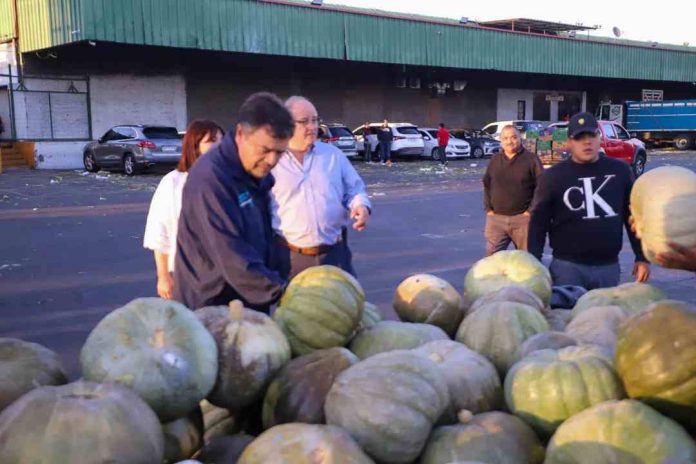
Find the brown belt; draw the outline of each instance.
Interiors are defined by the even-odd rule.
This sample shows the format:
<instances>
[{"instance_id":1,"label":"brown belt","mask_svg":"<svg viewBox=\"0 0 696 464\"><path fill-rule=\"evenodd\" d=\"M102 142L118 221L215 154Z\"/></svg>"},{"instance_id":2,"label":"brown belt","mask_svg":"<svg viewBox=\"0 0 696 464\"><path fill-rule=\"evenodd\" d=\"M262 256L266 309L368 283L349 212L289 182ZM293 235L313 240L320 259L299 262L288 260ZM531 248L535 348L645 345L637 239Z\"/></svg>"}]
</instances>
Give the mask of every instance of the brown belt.
<instances>
[{"instance_id":1,"label":"brown belt","mask_svg":"<svg viewBox=\"0 0 696 464\"><path fill-rule=\"evenodd\" d=\"M311 247L298 247L287 242L282 236L276 235L275 237L277 242L287 248L291 251L302 255L311 256L315 256L327 253L331 250L336 246L342 242L341 236L336 243L332 245L322 245Z\"/></svg>"}]
</instances>

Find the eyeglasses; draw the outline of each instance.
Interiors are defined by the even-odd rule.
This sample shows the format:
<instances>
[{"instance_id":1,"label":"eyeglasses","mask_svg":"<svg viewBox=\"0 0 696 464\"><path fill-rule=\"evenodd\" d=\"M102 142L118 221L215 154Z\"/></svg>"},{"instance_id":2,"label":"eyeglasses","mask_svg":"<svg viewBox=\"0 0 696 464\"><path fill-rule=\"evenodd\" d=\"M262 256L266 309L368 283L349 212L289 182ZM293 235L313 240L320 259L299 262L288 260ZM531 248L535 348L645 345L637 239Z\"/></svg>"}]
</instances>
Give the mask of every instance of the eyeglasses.
<instances>
[{"instance_id":1,"label":"eyeglasses","mask_svg":"<svg viewBox=\"0 0 696 464\"><path fill-rule=\"evenodd\" d=\"M294 120L295 124L303 126L306 126L310 124L314 125L318 125L322 123L322 119L319 117L314 117L312 118L306 118L299 120Z\"/></svg>"}]
</instances>

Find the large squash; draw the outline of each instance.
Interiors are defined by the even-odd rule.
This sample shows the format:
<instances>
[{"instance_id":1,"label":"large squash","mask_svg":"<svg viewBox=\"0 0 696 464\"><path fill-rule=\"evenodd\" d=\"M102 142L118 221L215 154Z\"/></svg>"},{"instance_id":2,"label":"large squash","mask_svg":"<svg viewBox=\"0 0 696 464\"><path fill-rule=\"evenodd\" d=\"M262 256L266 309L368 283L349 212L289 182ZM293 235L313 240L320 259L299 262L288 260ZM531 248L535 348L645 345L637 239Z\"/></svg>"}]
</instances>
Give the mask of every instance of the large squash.
<instances>
[{"instance_id":1,"label":"large squash","mask_svg":"<svg viewBox=\"0 0 696 464\"><path fill-rule=\"evenodd\" d=\"M659 289L649 284L633 282L629 282L615 287L595 289L588 292L579 298L571 314L571 320L581 313L590 308L601 306L619 306L631 313L639 312L655 302L666 298L663 292Z\"/></svg>"},{"instance_id":2,"label":"large squash","mask_svg":"<svg viewBox=\"0 0 696 464\"><path fill-rule=\"evenodd\" d=\"M363 310L363 314L359 325L357 329L359 331L371 328L379 322L383 320L381 313L376 305L369 302L365 302Z\"/></svg>"},{"instance_id":3,"label":"large squash","mask_svg":"<svg viewBox=\"0 0 696 464\"><path fill-rule=\"evenodd\" d=\"M414 350L424 354L439 367L447 382L451 403L450 411L447 419L452 422L456 421L457 413L462 410L467 410L477 414L501 408L503 401L502 389L500 379L494 365L484 357L460 343L449 340L440 340L429 342Z\"/></svg>"},{"instance_id":4,"label":"large squash","mask_svg":"<svg viewBox=\"0 0 696 464\"><path fill-rule=\"evenodd\" d=\"M548 349L557 350L570 346L575 346L579 344L577 340L571 336L562 332L552 331L542 332L529 337L521 346L519 358L522 359L535 351Z\"/></svg>"},{"instance_id":5,"label":"large squash","mask_svg":"<svg viewBox=\"0 0 696 464\"><path fill-rule=\"evenodd\" d=\"M469 307L467 311L467 315L471 314L484 305L493 302L513 302L522 303L537 309L546 317L550 317L550 310L533 291L526 287L519 285L509 285L483 295L476 299Z\"/></svg>"},{"instance_id":6,"label":"large squash","mask_svg":"<svg viewBox=\"0 0 696 464\"><path fill-rule=\"evenodd\" d=\"M484 462L488 464L542 464L544 457L544 448L530 427L517 417L501 412L490 412L472 416L470 412L464 410L460 415L461 424L435 428L429 439L420 462L422 464L444 464L466 462Z\"/></svg>"},{"instance_id":7,"label":"large squash","mask_svg":"<svg viewBox=\"0 0 696 464\"><path fill-rule=\"evenodd\" d=\"M131 390L118 385L97 384L89 382L78 382L58 387L46 386L34 389L5 409L0 416L0 462L42 464L65 463L96 464L110 463L117 464L152 464L161 462L163 458L164 442L162 428L156 416L149 406Z\"/></svg>"},{"instance_id":8,"label":"large squash","mask_svg":"<svg viewBox=\"0 0 696 464\"><path fill-rule=\"evenodd\" d=\"M681 422L691 430L696 430L696 308L685 303L671 300L665 300L654 304L644 311L631 317L624 322L619 331L616 347L616 367L629 396L648 403L669 416Z\"/></svg>"},{"instance_id":9,"label":"large squash","mask_svg":"<svg viewBox=\"0 0 696 464\"><path fill-rule=\"evenodd\" d=\"M456 340L460 342L489 359L496 367L502 378L509 368L519 359L521 346L525 340L535 334L549 330L549 324L537 309L521 303L505 302L493 302L483 306L479 309L465 318L456 334Z\"/></svg>"},{"instance_id":10,"label":"large squash","mask_svg":"<svg viewBox=\"0 0 696 464\"><path fill-rule=\"evenodd\" d=\"M626 310L619 306L600 306L598 307L590 308L582 312L569 323L566 328L566 333L582 343L593 344L600 347L613 359L618 330L621 324L631 314Z\"/></svg>"},{"instance_id":11,"label":"large squash","mask_svg":"<svg viewBox=\"0 0 696 464\"><path fill-rule=\"evenodd\" d=\"M338 376L328 394L325 405L327 423L341 427L349 432L361 447L375 460L385 463L409 463L418 457L430 433L432 427L450 404L447 382L437 366L423 354L410 350L402 350L378 354L358 363L344 371Z\"/></svg>"},{"instance_id":12,"label":"large squash","mask_svg":"<svg viewBox=\"0 0 696 464\"><path fill-rule=\"evenodd\" d=\"M204 428L202 411L200 407L196 407L188 416L165 424L163 424L164 442L164 457L163 464L167 464L176 463L182 460L192 457L203 445Z\"/></svg>"},{"instance_id":13,"label":"large squash","mask_svg":"<svg viewBox=\"0 0 696 464\"><path fill-rule=\"evenodd\" d=\"M696 246L696 216L694 212L696 208L696 173L689 169L677 166L663 166L649 171L637 179L632 189L630 206L632 215L635 221L636 233L640 237L643 251L648 261L655 262L655 256L659 253L669 251L668 243L673 242L688 247Z\"/></svg>"},{"instance_id":14,"label":"large squash","mask_svg":"<svg viewBox=\"0 0 696 464\"><path fill-rule=\"evenodd\" d=\"M463 317L462 301L461 297L451 284L444 280L435 276L427 274L417 274L407 278L398 285L393 298L393 307L401 321L431 324L441 328L450 335L454 335Z\"/></svg>"},{"instance_id":15,"label":"large squash","mask_svg":"<svg viewBox=\"0 0 696 464\"><path fill-rule=\"evenodd\" d=\"M350 340L361 322L365 300L363 289L355 278L346 272L334 266L325 265L309 267L293 278L282 297L273 317L285 334L295 355L301 355L319 349L343 346Z\"/></svg>"},{"instance_id":16,"label":"large squash","mask_svg":"<svg viewBox=\"0 0 696 464\"><path fill-rule=\"evenodd\" d=\"M67 383L67 376L58 355L54 352L38 344L10 338L0 338L0 412L14 401L29 391L39 386L50 385L61 385Z\"/></svg>"},{"instance_id":17,"label":"large squash","mask_svg":"<svg viewBox=\"0 0 696 464\"><path fill-rule=\"evenodd\" d=\"M102 319L89 335L80 355L80 361L84 378L91 381L122 384L132 389L146 401L165 423L186 416L213 388L217 374L218 356L216 344L212 336L188 308L174 301L155 298L139 298L112 312Z\"/></svg>"},{"instance_id":18,"label":"large squash","mask_svg":"<svg viewBox=\"0 0 696 464\"><path fill-rule=\"evenodd\" d=\"M319 425L295 423L278 425L266 431L250 444L246 448L237 462L239 464L280 464L284 463L301 464L334 463L357 464L373 464L372 460L362 451L348 433L338 427L327 425Z\"/></svg>"},{"instance_id":19,"label":"large squash","mask_svg":"<svg viewBox=\"0 0 696 464\"><path fill-rule=\"evenodd\" d=\"M218 437L232 435L237 433L241 430L244 421L237 418L230 410L212 405L209 401L203 399L200 403L200 408L203 414L203 420L204 440L206 443L213 439Z\"/></svg>"},{"instance_id":20,"label":"large squash","mask_svg":"<svg viewBox=\"0 0 696 464\"><path fill-rule=\"evenodd\" d=\"M696 462L696 445L689 435L675 422L663 416L648 406L633 400L605 402L584 411L570 418L559 427L549 443L545 464L596 464L600 463L643 464L684 464Z\"/></svg>"},{"instance_id":21,"label":"large squash","mask_svg":"<svg viewBox=\"0 0 696 464\"><path fill-rule=\"evenodd\" d=\"M263 395L268 384L281 367L289 361L291 356L290 347L286 338L276 323L268 315L244 307L240 301L235 300L228 306L205 307L196 311L196 315L213 336L217 345L219 369L215 386L207 398L214 405L235 411L239 411L248 406Z\"/></svg>"},{"instance_id":22,"label":"large squash","mask_svg":"<svg viewBox=\"0 0 696 464\"><path fill-rule=\"evenodd\" d=\"M264 399L263 410L263 428L267 429L278 424L296 422L321 424L325 422L324 407L326 396L336 377L343 371L359 361L357 357L345 348L330 348L323 350L318 350L306 355L293 359L278 373L269 386Z\"/></svg>"},{"instance_id":23,"label":"large squash","mask_svg":"<svg viewBox=\"0 0 696 464\"><path fill-rule=\"evenodd\" d=\"M507 374L504 385L506 403L511 412L524 420L535 429L540 436L550 436L562 422L577 413L605 401L622 399L625 395L620 381L610 361L598 347L591 345L564 347L558 351L550 350L535 351L514 365Z\"/></svg>"},{"instance_id":24,"label":"large squash","mask_svg":"<svg viewBox=\"0 0 696 464\"><path fill-rule=\"evenodd\" d=\"M551 278L548 269L532 255L524 251L518 250L508 250L498 252L475 263L473 267L469 270L465 278L465 294L470 301L474 301L484 295L511 285L520 285L526 287L536 294L545 306L549 305L551 293Z\"/></svg>"},{"instance_id":25,"label":"large squash","mask_svg":"<svg viewBox=\"0 0 696 464\"><path fill-rule=\"evenodd\" d=\"M441 329L433 325L427 324L392 321L383 321L376 324L371 328L361 332L350 342L350 350L361 359L365 359L376 354L394 350L415 348L434 340L449 340L448 335Z\"/></svg>"}]
</instances>

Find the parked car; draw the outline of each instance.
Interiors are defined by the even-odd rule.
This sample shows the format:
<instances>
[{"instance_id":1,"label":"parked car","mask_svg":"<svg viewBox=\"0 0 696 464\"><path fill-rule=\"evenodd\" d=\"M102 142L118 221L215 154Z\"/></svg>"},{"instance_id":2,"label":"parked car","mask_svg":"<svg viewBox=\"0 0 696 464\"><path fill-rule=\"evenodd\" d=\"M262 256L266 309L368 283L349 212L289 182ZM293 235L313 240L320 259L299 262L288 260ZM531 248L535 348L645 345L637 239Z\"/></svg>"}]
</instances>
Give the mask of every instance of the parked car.
<instances>
[{"instance_id":1,"label":"parked car","mask_svg":"<svg viewBox=\"0 0 696 464\"><path fill-rule=\"evenodd\" d=\"M644 171L647 158L645 145L641 140L632 137L626 129L619 122L604 120L599 120L598 124L600 131L601 140L600 151L600 156L606 156L622 160L630 165L636 177L640 176ZM561 128L568 128L568 122L558 122L549 125L547 129L551 131ZM565 158L569 157L568 153Z\"/></svg>"},{"instance_id":2,"label":"parked car","mask_svg":"<svg viewBox=\"0 0 696 464\"><path fill-rule=\"evenodd\" d=\"M118 168L123 170L126 175L132 176L142 169L156 165L177 165L181 155L181 137L175 127L140 125L121 125L112 127L101 137L97 141L88 143L83 150L83 160L85 169L90 172L95 172L102 168Z\"/></svg>"},{"instance_id":3,"label":"parked car","mask_svg":"<svg viewBox=\"0 0 696 464\"><path fill-rule=\"evenodd\" d=\"M393 135L393 140L391 146L391 153L396 156L411 157L419 157L423 155L424 151L424 142L422 136L415 125L410 123L389 123L389 127ZM377 155L378 146L377 133L382 128L382 123L371 123L367 129L362 125L352 131L357 138L359 151L363 152L369 146L371 155ZM368 145L365 145L365 138L367 138Z\"/></svg>"},{"instance_id":4,"label":"parked car","mask_svg":"<svg viewBox=\"0 0 696 464\"><path fill-rule=\"evenodd\" d=\"M506 121L499 121L487 124L481 130L486 133L496 140L500 141L500 135L502 128L508 125L513 125L522 133L523 133L529 130L542 130L546 125L544 122L535 120L508 120Z\"/></svg>"},{"instance_id":5,"label":"parked car","mask_svg":"<svg viewBox=\"0 0 696 464\"><path fill-rule=\"evenodd\" d=\"M423 137L424 145L424 152L423 156L438 159L438 150L437 129L433 128L419 128L419 131ZM470 157L471 151L469 143L450 134L449 141L445 151L447 158Z\"/></svg>"},{"instance_id":6,"label":"parked car","mask_svg":"<svg viewBox=\"0 0 696 464\"><path fill-rule=\"evenodd\" d=\"M493 138L485 132L475 129L454 129L450 131L450 133L460 139L467 141L471 148L471 158L481 158L484 156L491 156L501 150L501 143Z\"/></svg>"},{"instance_id":7,"label":"parked car","mask_svg":"<svg viewBox=\"0 0 696 464\"><path fill-rule=\"evenodd\" d=\"M344 152L345 155L350 158L358 156L358 149L356 143L356 138L346 126L338 124L322 124L319 128L318 136L321 141L332 144Z\"/></svg>"}]
</instances>

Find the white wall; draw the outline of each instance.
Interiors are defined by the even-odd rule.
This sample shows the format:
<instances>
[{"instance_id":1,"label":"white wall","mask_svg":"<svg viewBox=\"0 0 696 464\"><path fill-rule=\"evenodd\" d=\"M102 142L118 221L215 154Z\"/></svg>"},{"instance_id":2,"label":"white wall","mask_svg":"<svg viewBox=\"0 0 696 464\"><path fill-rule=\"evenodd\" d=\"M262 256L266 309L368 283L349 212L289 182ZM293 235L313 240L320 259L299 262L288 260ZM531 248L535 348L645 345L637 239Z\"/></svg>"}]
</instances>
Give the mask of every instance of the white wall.
<instances>
[{"instance_id":1,"label":"white wall","mask_svg":"<svg viewBox=\"0 0 696 464\"><path fill-rule=\"evenodd\" d=\"M35 142L35 152L34 156L36 161L35 165L37 169L76 169L83 168L82 153L82 149L87 142Z\"/></svg>"},{"instance_id":2,"label":"white wall","mask_svg":"<svg viewBox=\"0 0 696 464\"><path fill-rule=\"evenodd\" d=\"M120 75L92 75L90 82L93 138L97 138L104 134L111 126L122 124L154 124L174 126L183 131L187 126L186 88L184 75L150 76Z\"/></svg>"},{"instance_id":3,"label":"white wall","mask_svg":"<svg viewBox=\"0 0 696 464\"><path fill-rule=\"evenodd\" d=\"M533 109L533 91L529 90L515 89L498 89L497 116L497 121L513 120L517 119L517 104L518 100L522 100L526 101L526 112L525 119L532 119Z\"/></svg>"}]
</instances>

